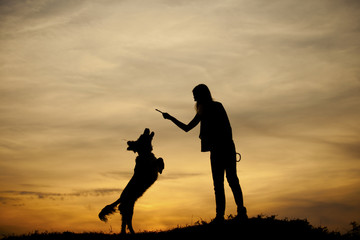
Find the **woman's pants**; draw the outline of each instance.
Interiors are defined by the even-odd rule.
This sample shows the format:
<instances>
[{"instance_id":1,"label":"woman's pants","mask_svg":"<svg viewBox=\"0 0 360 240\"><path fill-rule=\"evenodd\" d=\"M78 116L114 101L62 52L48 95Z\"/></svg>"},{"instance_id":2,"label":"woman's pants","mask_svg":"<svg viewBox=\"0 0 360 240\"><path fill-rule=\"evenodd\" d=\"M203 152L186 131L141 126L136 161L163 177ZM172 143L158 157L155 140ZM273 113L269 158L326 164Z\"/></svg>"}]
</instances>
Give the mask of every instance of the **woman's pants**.
<instances>
[{"instance_id":1,"label":"woman's pants","mask_svg":"<svg viewBox=\"0 0 360 240\"><path fill-rule=\"evenodd\" d=\"M233 193L236 204L237 204L238 212L239 213L244 210L243 196L242 192L237 175L236 166L236 153L234 143L224 146L215 148L212 150L210 155L212 172L213 181L215 193L216 209L216 215L223 218L225 211L225 201L224 178L224 173L226 173L226 177L230 187Z\"/></svg>"}]
</instances>

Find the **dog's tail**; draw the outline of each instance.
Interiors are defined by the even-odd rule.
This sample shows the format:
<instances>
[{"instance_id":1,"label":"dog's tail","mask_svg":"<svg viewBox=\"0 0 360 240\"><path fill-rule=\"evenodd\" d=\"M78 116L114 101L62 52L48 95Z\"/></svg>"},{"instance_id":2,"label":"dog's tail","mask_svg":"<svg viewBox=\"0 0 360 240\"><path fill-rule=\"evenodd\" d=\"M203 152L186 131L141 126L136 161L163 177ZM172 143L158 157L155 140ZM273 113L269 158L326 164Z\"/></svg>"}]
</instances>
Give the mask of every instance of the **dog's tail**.
<instances>
[{"instance_id":1,"label":"dog's tail","mask_svg":"<svg viewBox=\"0 0 360 240\"><path fill-rule=\"evenodd\" d=\"M107 222L108 218L107 217L115 212L116 210L117 205L119 205L120 201L119 201L120 199L117 200L117 201L111 204L104 207L101 211L98 216L101 221Z\"/></svg>"}]
</instances>

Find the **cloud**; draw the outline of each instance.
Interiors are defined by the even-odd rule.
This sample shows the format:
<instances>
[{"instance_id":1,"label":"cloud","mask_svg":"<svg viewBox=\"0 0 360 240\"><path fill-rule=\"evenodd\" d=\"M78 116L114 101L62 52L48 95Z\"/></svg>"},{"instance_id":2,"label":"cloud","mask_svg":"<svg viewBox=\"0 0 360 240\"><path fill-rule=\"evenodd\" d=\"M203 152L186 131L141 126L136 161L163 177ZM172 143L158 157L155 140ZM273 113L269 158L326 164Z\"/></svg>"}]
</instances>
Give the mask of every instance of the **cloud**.
<instances>
[{"instance_id":1,"label":"cloud","mask_svg":"<svg viewBox=\"0 0 360 240\"><path fill-rule=\"evenodd\" d=\"M75 197L101 196L110 195L114 193L119 193L123 190L122 189L116 188L100 188L96 189L86 190L72 192L70 193L57 193L51 192L29 191L0 191L1 194L13 196L11 198L5 197L2 198L5 200L13 199L17 199L20 197L35 197L39 199L54 200L63 200L64 198ZM7 201L2 201L5 202Z\"/></svg>"},{"instance_id":2,"label":"cloud","mask_svg":"<svg viewBox=\"0 0 360 240\"><path fill-rule=\"evenodd\" d=\"M0 196L0 204L4 205L11 204L12 206L16 206L23 205L16 202L19 202L19 199L15 197L8 197Z\"/></svg>"},{"instance_id":3,"label":"cloud","mask_svg":"<svg viewBox=\"0 0 360 240\"><path fill-rule=\"evenodd\" d=\"M286 214L288 217L295 216L303 218L307 218L316 225L320 225L335 229L343 230L340 226L345 228L345 223L350 223L350 221L358 221L358 216L356 213L360 211L360 206L358 203L360 196L359 191L354 190L351 192L344 192L343 189L337 189L343 194L342 198L332 196L334 193L325 193L325 191L319 190L322 194L308 192L293 196L284 196L276 200L280 203L276 208L280 215ZM314 194L316 198L310 196ZM329 210L331 213L329 216ZM335 218L332 216L338 216ZM343 222L343 225L339 224Z\"/></svg>"},{"instance_id":4,"label":"cloud","mask_svg":"<svg viewBox=\"0 0 360 240\"><path fill-rule=\"evenodd\" d=\"M339 149L347 156L353 159L358 160L360 159L360 142L358 139L357 141L351 142L344 142L332 143L334 147Z\"/></svg>"},{"instance_id":5,"label":"cloud","mask_svg":"<svg viewBox=\"0 0 360 240\"><path fill-rule=\"evenodd\" d=\"M289 201L285 207L277 210L283 215L286 211L287 217L292 217L305 218L309 220L316 226L320 225L325 226L329 228L338 230L343 231L346 225L339 227L339 222L347 222L348 224L352 221L357 221L358 217L355 213L360 211L360 206L352 203L339 202L330 200L326 201L307 200L303 199L299 199L297 200ZM330 211L332 216L337 216L337 219L329 215Z\"/></svg>"},{"instance_id":6,"label":"cloud","mask_svg":"<svg viewBox=\"0 0 360 240\"><path fill-rule=\"evenodd\" d=\"M205 173L195 172L172 172L163 176L161 179L168 180L174 180L178 179L181 180L181 179L197 177L205 175L203 174Z\"/></svg>"},{"instance_id":7,"label":"cloud","mask_svg":"<svg viewBox=\"0 0 360 240\"><path fill-rule=\"evenodd\" d=\"M168 173L168 172L165 174L160 176L162 177L158 180L165 180L184 179L186 178L197 177L205 174L202 173L192 172L174 172ZM126 179L130 180L133 175L133 172L131 171L111 171L100 174L103 176L116 179Z\"/></svg>"},{"instance_id":8,"label":"cloud","mask_svg":"<svg viewBox=\"0 0 360 240\"><path fill-rule=\"evenodd\" d=\"M133 172L131 171L111 171L103 173L100 175L107 177L115 179L126 179L130 180L133 175Z\"/></svg>"}]
</instances>

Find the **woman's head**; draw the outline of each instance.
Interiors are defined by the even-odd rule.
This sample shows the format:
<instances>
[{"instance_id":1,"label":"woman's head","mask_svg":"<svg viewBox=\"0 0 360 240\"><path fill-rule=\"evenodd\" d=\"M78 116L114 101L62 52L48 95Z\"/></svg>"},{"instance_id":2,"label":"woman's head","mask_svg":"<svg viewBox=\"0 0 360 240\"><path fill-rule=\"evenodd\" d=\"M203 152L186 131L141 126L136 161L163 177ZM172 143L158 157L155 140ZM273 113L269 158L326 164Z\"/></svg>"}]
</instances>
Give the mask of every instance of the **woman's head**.
<instances>
[{"instance_id":1,"label":"woman's head","mask_svg":"<svg viewBox=\"0 0 360 240\"><path fill-rule=\"evenodd\" d=\"M204 108L205 107L207 103L209 103L213 101L209 88L204 84L198 84L193 90L194 99L196 102L196 110L198 114L203 114Z\"/></svg>"},{"instance_id":2,"label":"woman's head","mask_svg":"<svg viewBox=\"0 0 360 240\"><path fill-rule=\"evenodd\" d=\"M213 101L209 88L204 84L198 84L193 90L194 99L197 103L201 103L200 104L209 102Z\"/></svg>"}]
</instances>

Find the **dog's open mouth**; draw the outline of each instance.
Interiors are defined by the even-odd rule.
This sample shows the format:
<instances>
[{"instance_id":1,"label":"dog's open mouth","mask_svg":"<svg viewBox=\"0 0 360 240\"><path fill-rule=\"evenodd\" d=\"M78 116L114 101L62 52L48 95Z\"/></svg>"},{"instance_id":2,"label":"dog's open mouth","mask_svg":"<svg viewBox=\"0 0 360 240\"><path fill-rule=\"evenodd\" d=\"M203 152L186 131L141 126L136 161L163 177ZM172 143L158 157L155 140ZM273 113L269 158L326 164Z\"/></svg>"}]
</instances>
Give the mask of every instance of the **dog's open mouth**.
<instances>
[{"instance_id":1,"label":"dog's open mouth","mask_svg":"<svg viewBox=\"0 0 360 240\"><path fill-rule=\"evenodd\" d=\"M135 147L136 143L137 142L132 141L129 141L127 142L128 146L127 150L129 151L133 151L136 152L136 145Z\"/></svg>"}]
</instances>

